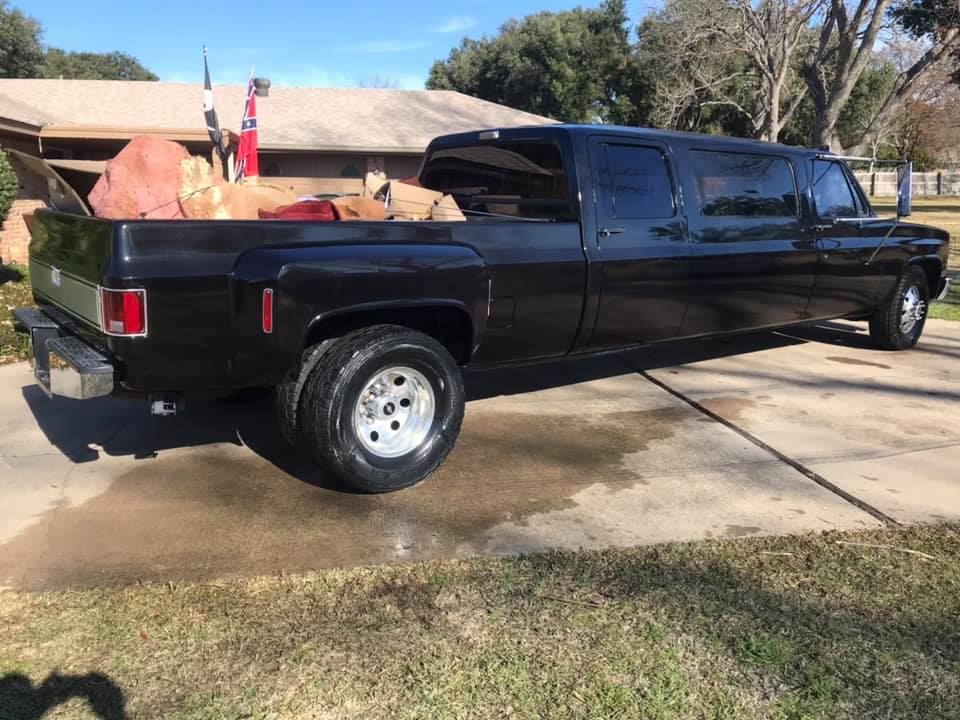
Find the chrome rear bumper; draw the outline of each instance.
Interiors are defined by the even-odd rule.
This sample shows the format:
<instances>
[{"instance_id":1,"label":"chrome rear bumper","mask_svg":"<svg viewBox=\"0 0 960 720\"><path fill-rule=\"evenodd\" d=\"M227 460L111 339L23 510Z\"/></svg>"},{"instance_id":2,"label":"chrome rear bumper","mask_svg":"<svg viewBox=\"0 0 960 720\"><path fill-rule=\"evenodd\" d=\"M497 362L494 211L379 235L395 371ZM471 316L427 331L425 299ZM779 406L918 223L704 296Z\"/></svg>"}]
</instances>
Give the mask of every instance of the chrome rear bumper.
<instances>
[{"instance_id":1,"label":"chrome rear bumper","mask_svg":"<svg viewBox=\"0 0 960 720\"><path fill-rule=\"evenodd\" d=\"M31 337L33 370L38 383L50 395L58 395L75 399L89 399L110 394L114 388L114 367L109 357L78 337L69 333L53 318L41 310L30 308L22 308L12 311L16 321Z\"/></svg>"},{"instance_id":2,"label":"chrome rear bumper","mask_svg":"<svg viewBox=\"0 0 960 720\"><path fill-rule=\"evenodd\" d=\"M939 292L934 300L939 301L945 299L950 289L952 284L952 280L948 277L944 277L942 280L942 286Z\"/></svg>"}]
</instances>

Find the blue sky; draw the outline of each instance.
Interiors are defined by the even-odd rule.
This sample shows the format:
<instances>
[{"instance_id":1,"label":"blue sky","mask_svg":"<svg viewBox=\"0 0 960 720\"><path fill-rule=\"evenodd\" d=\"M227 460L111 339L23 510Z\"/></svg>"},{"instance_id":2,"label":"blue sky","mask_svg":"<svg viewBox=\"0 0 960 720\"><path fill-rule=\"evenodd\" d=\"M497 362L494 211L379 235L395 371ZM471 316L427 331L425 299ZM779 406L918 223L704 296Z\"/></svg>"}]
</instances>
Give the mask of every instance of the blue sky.
<instances>
[{"instance_id":1,"label":"blue sky","mask_svg":"<svg viewBox=\"0 0 960 720\"><path fill-rule=\"evenodd\" d=\"M268 77L276 85L319 86L350 86L379 77L391 79L406 88L422 88L433 60L445 57L461 38L493 34L505 20L543 10L563 10L579 5L595 6L600 0L567 1L561 0L485 0L481 2L402 1L368 0L312 3L235 0L231 2L172 0L157 2L86 0L13 0L10 4L37 18L45 28L44 43L69 50L106 51L119 50L133 55L166 81L200 82L202 78L202 44L208 45L213 83L245 83L253 63L259 76ZM632 0L628 5L633 20L638 19L652 0Z\"/></svg>"}]
</instances>

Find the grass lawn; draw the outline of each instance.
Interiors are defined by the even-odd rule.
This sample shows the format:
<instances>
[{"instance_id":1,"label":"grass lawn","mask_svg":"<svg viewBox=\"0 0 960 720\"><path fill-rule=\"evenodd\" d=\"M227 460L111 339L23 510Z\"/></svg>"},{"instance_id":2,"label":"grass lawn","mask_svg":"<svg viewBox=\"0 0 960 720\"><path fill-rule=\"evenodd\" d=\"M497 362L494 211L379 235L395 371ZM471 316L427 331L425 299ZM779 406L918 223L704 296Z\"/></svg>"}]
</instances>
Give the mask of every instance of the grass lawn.
<instances>
[{"instance_id":1,"label":"grass lawn","mask_svg":"<svg viewBox=\"0 0 960 720\"><path fill-rule=\"evenodd\" d=\"M0 265L0 365L29 359L29 341L26 335L15 332L10 310L33 304L29 279L26 269L15 265Z\"/></svg>"},{"instance_id":2,"label":"grass lawn","mask_svg":"<svg viewBox=\"0 0 960 720\"><path fill-rule=\"evenodd\" d=\"M436 563L198 584L173 584L32 594L0 592L0 717L39 717L39 705L66 701L57 717L88 717L87 697L115 718L122 707L136 718L731 718L960 718L960 527L924 527L902 530L708 542L589 553L559 553L520 558Z\"/></svg>"}]
</instances>

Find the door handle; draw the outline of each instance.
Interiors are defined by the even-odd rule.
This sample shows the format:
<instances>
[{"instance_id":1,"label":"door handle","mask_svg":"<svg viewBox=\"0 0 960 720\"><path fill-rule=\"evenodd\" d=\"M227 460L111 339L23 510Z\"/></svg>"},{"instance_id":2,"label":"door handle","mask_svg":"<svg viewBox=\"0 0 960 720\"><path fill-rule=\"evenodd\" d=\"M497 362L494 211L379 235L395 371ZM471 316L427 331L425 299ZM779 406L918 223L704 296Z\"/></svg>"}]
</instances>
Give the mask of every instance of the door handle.
<instances>
[{"instance_id":1,"label":"door handle","mask_svg":"<svg viewBox=\"0 0 960 720\"><path fill-rule=\"evenodd\" d=\"M622 234L626 232L626 228L601 228L598 233L601 238L605 238L615 234Z\"/></svg>"}]
</instances>

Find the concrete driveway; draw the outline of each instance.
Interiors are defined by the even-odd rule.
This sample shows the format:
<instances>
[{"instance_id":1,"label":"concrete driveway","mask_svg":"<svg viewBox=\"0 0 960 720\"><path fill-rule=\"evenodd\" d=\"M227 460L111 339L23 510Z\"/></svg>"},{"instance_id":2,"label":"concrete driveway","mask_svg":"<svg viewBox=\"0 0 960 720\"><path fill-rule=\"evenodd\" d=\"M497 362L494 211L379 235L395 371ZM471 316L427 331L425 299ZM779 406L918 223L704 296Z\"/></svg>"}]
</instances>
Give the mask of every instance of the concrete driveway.
<instances>
[{"instance_id":1,"label":"concrete driveway","mask_svg":"<svg viewBox=\"0 0 960 720\"><path fill-rule=\"evenodd\" d=\"M687 341L619 355L468 375L469 403L461 440L441 470L418 487L382 497L346 493L283 444L273 425L269 401L195 403L174 419L150 418L143 404L109 399L84 402L45 398L24 364L0 369L0 586L27 589L71 587L150 580L203 579L404 560L641 543L960 519L960 324L930 321L920 347L904 354L872 350L862 325L843 323L705 341Z\"/></svg>"}]
</instances>

